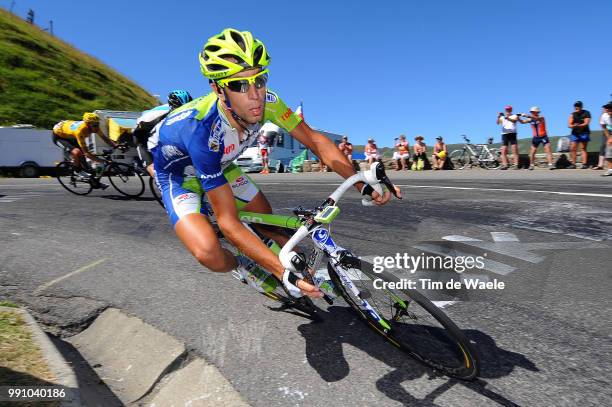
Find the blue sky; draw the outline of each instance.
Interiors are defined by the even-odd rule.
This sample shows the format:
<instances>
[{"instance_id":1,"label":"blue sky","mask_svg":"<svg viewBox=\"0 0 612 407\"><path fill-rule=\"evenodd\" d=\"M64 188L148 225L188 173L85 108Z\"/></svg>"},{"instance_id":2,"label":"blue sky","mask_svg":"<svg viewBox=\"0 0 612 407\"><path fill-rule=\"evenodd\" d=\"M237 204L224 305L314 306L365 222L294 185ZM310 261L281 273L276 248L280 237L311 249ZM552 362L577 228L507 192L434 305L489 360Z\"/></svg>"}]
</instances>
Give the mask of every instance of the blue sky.
<instances>
[{"instance_id":1,"label":"blue sky","mask_svg":"<svg viewBox=\"0 0 612 407\"><path fill-rule=\"evenodd\" d=\"M348 135L354 143L362 143L372 135L380 146L389 145L402 132L411 140L421 133L430 144L438 134L455 143L463 133L483 143L489 135L499 139L499 128L495 124L496 114L507 104L513 104L516 112L527 111L531 105L538 105L546 117L550 135L568 134L567 119L577 98L597 117L612 92L612 55L610 41L612 18L612 0L566 1L389 1L371 2L339 1L176 1L172 2L118 1L16 0L13 12L24 17L29 7L36 11L36 22L44 28L52 18L57 36L101 60L137 82L153 94L164 94L175 88L185 88L195 96L209 92L208 84L199 71L197 54L208 38L228 26L251 31L265 43L272 57L270 86L292 107L303 101L305 118L311 126ZM519 130L519 137L530 136L531 130L523 125ZM0 0L1 7L9 8L12 0Z\"/></svg>"}]
</instances>

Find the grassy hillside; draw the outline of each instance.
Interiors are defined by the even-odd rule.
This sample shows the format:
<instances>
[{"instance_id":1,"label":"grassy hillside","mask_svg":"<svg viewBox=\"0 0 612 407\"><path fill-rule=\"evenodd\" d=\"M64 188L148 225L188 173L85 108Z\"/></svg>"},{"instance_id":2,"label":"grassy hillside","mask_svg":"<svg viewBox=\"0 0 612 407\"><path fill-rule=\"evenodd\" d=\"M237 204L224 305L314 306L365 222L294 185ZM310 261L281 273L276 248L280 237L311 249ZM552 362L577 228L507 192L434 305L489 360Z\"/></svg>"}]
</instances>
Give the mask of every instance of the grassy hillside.
<instances>
[{"instance_id":1,"label":"grassy hillside","mask_svg":"<svg viewBox=\"0 0 612 407\"><path fill-rule=\"evenodd\" d=\"M83 112L98 109L127 110L143 110L157 104L157 100L141 87L99 61L5 11L0 8L0 125L27 123L46 128L63 119L78 119Z\"/></svg>"}]
</instances>

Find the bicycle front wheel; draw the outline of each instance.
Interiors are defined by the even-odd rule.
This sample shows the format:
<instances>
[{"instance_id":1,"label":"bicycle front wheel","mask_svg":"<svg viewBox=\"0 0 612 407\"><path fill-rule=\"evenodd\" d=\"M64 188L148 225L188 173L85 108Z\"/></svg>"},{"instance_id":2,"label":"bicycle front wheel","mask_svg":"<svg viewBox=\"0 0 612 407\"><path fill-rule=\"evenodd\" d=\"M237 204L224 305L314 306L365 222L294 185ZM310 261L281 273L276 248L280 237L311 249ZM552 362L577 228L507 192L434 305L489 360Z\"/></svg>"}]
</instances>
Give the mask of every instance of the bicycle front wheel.
<instances>
[{"instance_id":1,"label":"bicycle front wheel","mask_svg":"<svg viewBox=\"0 0 612 407\"><path fill-rule=\"evenodd\" d=\"M134 198L142 195L145 189L145 184L143 178L138 172L134 171L133 167L123 163L111 163L107 169L107 175L110 182L117 191L126 196Z\"/></svg>"},{"instance_id":2,"label":"bicycle front wheel","mask_svg":"<svg viewBox=\"0 0 612 407\"><path fill-rule=\"evenodd\" d=\"M374 273L369 263L362 262L358 268L343 268L361 294L357 297L341 280L332 265L328 263L328 270L331 278L345 300L374 330L392 344L406 352L416 360L448 376L465 380L473 380L479 373L479 362L474 349L463 333L445 313L419 292L414 290L389 288L391 283L397 283L401 280L388 272Z\"/></svg>"},{"instance_id":3,"label":"bicycle front wheel","mask_svg":"<svg viewBox=\"0 0 612 407\"><path fill-rule=\"evenodd\" d=\"M64 161L59 163L56 167L56 177L61 185L70 192L74 194L83 196L88 194L92 191L92 186L89 178L85 178L79 175L77 170L72 163L68 161Z\"/></svg>"}]
</instances>

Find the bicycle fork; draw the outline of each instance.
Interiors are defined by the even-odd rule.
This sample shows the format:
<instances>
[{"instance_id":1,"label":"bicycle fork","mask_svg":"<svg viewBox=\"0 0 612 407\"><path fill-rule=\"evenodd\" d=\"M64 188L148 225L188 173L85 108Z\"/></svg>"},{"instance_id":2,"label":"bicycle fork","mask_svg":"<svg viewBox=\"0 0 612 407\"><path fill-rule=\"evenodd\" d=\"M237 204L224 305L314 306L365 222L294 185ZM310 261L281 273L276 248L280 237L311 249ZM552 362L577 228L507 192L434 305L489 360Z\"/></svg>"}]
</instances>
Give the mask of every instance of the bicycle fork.
<instances>
[{"instance_id":1,"label":"bicycle fork","mask_svg":"<svg viewBox=\"0 0 612 407\"><path fill-rule=\"evenodd\" d=\"M350 252L335 244L327 229L319 228L312 233L312 237L315 247L319 248L329 258L328 267L328 271L337 275L345 287L357 298L359 298L361 305L365 310L383 329L384 333L388 333L391 328L389 324L381 317L365 298L366 296L355 285L345 270L342 261L346 256L354 257Z\"/></svg>"}]
</instances>

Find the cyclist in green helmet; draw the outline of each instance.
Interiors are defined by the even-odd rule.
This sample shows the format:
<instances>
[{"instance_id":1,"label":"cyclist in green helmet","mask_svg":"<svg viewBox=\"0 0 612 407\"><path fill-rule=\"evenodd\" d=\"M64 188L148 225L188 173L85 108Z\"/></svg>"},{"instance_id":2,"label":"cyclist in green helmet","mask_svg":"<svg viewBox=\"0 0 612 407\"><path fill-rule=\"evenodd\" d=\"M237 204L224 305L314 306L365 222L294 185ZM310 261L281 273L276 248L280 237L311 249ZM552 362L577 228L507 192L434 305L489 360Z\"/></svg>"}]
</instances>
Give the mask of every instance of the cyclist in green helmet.
<instances>
[{"instance_id":1,"label":"cyclist in green helmet","mask_svg":"<svg viewBox=\"0 0 612 407\"><path fill-rule=\"evenodd\" d=\"M255 184L232 163L241 153L255 141L264 122L268 120L283 128L315 154L334 171L346 178L354 174L353 168L331 140L308 126L303 120L284 104L278 95L267 88L269 56L263 43L247 32L229 28L208 40L199 56L201 72L209 80L212 92L180 107L167 116L159 131L159 141L154 153L154 163L166 210L179 238L201 264L214 272L227 272L235 269L247 280L254 279L230 252L222 247L208 218L209 212L203 199L212 206L218 225L226 238L244 254L281 280L289 291L296 296L305 295L316 297L323 296L318 288L289 275L275 254L240 222L238 210L263 213L272 213L271 205ZM362 184L357 186L361 193L371 195L375 203L384 204L391 198L388 192L381 196L368 185ZM276 230L262 229L262 233L283 246L289 238Z\"/></svg>"}]
</instances>

